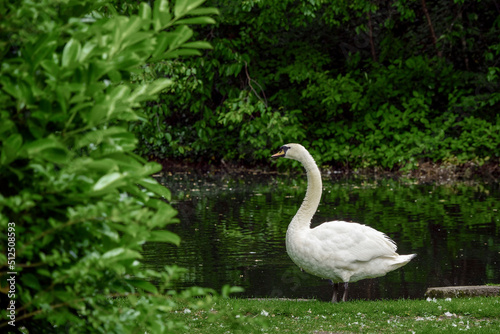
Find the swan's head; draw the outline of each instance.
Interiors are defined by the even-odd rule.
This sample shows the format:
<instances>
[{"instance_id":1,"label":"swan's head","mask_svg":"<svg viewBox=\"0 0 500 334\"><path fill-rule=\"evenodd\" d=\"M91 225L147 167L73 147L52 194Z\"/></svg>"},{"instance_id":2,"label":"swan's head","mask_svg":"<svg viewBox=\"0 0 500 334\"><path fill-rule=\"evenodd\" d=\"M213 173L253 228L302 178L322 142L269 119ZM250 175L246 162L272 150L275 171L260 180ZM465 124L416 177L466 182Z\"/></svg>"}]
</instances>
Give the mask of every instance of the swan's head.
<instances>
[{"instance_id":1,"label":"swan's head","mask_svg":"<svg viewBox=\"0 0 500 334\"><path fill-rule=\"evenodd\" d=\"M291 143L292 144L287 144L281 147L279 152L271 156L274 158L277 158L282 157L301 161L303 156L307 155L307 151L303 146L299 144L295 144Z\"/></svg>"}]
</instances>

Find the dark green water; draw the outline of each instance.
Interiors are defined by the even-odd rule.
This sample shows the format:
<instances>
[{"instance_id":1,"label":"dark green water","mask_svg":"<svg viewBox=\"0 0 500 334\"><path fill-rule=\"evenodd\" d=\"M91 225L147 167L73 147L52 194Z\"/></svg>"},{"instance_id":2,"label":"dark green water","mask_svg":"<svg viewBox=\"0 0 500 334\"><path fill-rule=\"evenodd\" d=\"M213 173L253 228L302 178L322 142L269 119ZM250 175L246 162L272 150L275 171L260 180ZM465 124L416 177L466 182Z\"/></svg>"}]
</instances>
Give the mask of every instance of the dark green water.
<instances>
[{"instance_id":1,"label":"dark green water","mask_svg":"<svg viewBox=\"0 0 500 334\"><path fill-rule=\"evenodd\" d=\"M160 243L145 244L145 261L147 266L157 269L173 264L187 268L187 272L177 284L179 288L195 285L220 289L225 283L246 288L241 297L274 297L331 299L332 288L327 281L300 271L289 258L285 249L285 235L288 224L303 200L306 188L305 175L244 175L229 177L202 177L188 174L165 177L159 180L173 192L173 204L179 212L180 223L169 228L182 237L181 247ZM381 278L366 280L350 284L350 299L422 298L427 287L457 285L476 285L500 282L500 190L498 184L477 184L456 183L452 185L419 185L391 180L375 181L336 181L323 177L324 190L321 203L312 225L331 220L343 220L363 223L384 232L396 242L400 254L418 253L418 257L401 269L392 272Z\"/></svg>"}]
</instances>

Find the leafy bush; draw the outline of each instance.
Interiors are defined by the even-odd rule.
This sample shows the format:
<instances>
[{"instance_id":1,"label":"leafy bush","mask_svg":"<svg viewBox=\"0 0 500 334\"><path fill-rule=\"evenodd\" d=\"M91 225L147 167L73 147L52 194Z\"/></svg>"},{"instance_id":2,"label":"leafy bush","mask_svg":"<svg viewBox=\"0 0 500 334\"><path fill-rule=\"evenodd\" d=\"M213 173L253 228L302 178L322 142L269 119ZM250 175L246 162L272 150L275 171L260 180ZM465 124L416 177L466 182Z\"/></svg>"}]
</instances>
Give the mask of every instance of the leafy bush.
<instances>
[{"instance_id":1,"label":"leafy bush","mask_svg":"<svg viewBox=\"0 0 500 334\"><path fill-rule=\"evenodd\" d=\"M110 1L82 1L72 0L61 2L43 0L6 3L1 13L2 49L1 57L0 158L1 209L0 266L2 270L2 306L0 327L31 333L68 332L100 332L111 333L146 332L155 333L168 332L183 325L169 320L169 312L176 304L175 292L168 291L170 282L181 272L177 267L166 267L164 271L143 270L141 266L141 250L144 242L166 242L177 245L180 237L164 228L177 221L176 212L168 202L171 193L150 176L162 168L133 153L139 141L129 129L129 123L145 119L139 109L146 103L155 103L159 92L168 92L176 79L165 77L138 83L136 78L158 61L175 58L181 55L196 55L209 46L205 41L189 42L194 32L186 25L215 23L208 15L217 13L217 9L199 7L204 0L178 0L172 8L166 0L155 1L153 9L146 3L127 8L134 15L122 15ZM206 295L210 290L192 289L179 296L180 300L196 295ZM15 301L16 311L15 324L6 315L9 301ZM212 297L205 299L182 301L196 307L204 307ZM5 284L9 277L15 277L15 286Z\"/></svg>"},{"instance_id":2,"label":"leafy bush","mask_svg":"<svg viewBox=\"0 0 500 334\"><path fill-rule=\"evenodd\" d=\"M176 63L174 67L159 69L156 75L177 75L180 79L171 87L177 95L161 95L161 108L152 105L144 111L150 122L135 127L144 137L138 148L140 152L161 159L200 160L217 163L222 160L256 163L267 161L270 152L285 142L299 141L309 146L321 163L356 167L415 168L421 160L483 161L488 157L498 160L500 153L496 141L500 120L496 113L500 102L497 59L500 52L498 44L499 20L496 7L491 3L475 1L466 4L460 1L428 3L401 1L375 3L371 1L344 2L286 1L213 1L221 6L221 20L214 26L199 32L214 45L214 50L202 58L194 58ZM488 135L482 133L481 126L489 129ZM429 28L434 27L435 42ZM474 135L482 136L475 142Z\"/></svg>"}]
</instances>

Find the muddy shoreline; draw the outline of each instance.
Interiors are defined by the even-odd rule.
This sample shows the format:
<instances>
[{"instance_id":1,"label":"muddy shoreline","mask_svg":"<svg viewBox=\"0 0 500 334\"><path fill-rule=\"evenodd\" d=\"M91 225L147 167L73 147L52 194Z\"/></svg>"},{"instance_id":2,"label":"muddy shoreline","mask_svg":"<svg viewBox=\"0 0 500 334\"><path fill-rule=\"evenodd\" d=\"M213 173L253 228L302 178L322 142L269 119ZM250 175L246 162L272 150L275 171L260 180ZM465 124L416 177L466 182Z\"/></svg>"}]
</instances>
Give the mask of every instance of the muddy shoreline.
<instances>
[{"instance_id":1,"label":"muddy shoreline","mask_svg":"<svg viewBox=\"0 0 500 334\"><path fill-rule=\"evenodd\" d=\"M395 179L409 179L419 183L434 183L441 184L468 181L466 182L477 181L490 183L500 181L500 164L492 162L481 165L472 162L460 164L424 162L419 164L417 168L412 170L391 170L380 168L363 168L353 169L346 167L336 167L324 166L320 167L323 176L333 179L348 179L353 178L378 180L390 178ZM249 165L220 162L191 162L176 160L164 159L166 160L155 160L163 166L162 174L174 174L181 173L218 175L245 174L261 175L270 174L289 174L294 172L291 170L278 170L275 165Z\"/></svg>"}]
</instances>

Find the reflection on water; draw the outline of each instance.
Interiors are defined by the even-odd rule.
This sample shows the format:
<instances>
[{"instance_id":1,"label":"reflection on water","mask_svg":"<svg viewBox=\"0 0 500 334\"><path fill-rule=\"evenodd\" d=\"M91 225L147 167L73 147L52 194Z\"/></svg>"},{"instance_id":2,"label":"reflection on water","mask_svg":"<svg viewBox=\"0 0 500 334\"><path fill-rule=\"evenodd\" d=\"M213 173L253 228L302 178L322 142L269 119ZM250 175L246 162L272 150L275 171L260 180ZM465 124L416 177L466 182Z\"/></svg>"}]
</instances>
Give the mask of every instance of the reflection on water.
<instances>
[{"instance_id":1,"label":"reflection on water","mask_svg":"<svg viewBox=\"0 0 500 334\"><path fill-rule=\"evenodd\" d=\"M179 211L180 224L169 227L183 239L180 247L162 243L146 243L144 255L146 266L160 270L166 265L175 264L188 270L177 284L179 288L195 285L220 289L225 283L245 287L242 297L266 297L311 298L330 300L332 289L327 281L300 271L289 258L285 249L285 235L288 224L302 202L306 188L305 175L244 175L229 177L205 177L186 175L175 175L159 179L172 191L174 207ZM418 185L390 180L369 182L363 181L334 181L324 178L324 192L318 212L313 220L313 225L332 220L345 220L366 224L384 232L397 242L399 254L417 253L418 257L401 269L389 273L384 277L357 282L350 285L350 299L407 298L422 298L427 287L454 285L475 285L500 282L500 191L497 184Z\"/></svg>"}]
</instances>

